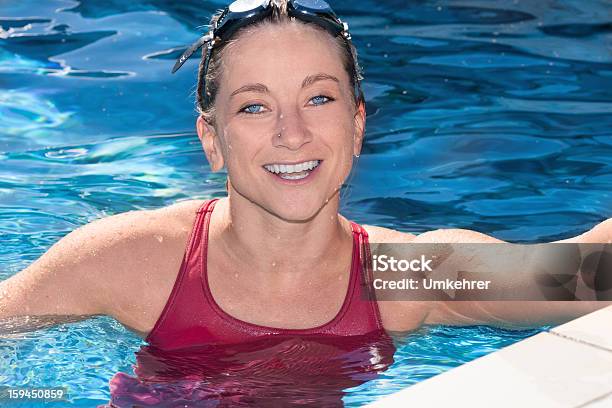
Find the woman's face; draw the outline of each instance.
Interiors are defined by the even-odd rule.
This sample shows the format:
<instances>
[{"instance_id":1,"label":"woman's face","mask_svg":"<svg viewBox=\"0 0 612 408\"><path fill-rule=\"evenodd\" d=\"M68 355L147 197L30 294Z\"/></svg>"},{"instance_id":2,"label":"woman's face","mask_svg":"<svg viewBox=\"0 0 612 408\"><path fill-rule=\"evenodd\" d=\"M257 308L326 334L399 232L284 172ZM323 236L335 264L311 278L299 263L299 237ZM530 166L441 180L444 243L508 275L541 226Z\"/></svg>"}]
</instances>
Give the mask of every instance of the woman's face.
<instances>
[{"instance_id":1,"label":"woman's face","mask_svg":"<svg viewBox=\"0 0 612 408\"><path fill-rule=\"evenodd\" d=\"M215 139L214 143L204 143L205 147L215 145L222 154L212 155L206 151L213 170L226 165L232 190L285 220L300 221L311 218L334 196L350 172L353 154L359 154L365 118L363 105L356 109L351 92L349 77L343 67L340 55L331 36L299 23L291 22L280 25L265 25L242 34L225 54L216 102L216 125L214 130L199 119L198 130L201 137ZM297 167L285 167L285 174L274 173L289 164ZM317 162L315 169L307 170Z\"/></svg>"}]
</instances>

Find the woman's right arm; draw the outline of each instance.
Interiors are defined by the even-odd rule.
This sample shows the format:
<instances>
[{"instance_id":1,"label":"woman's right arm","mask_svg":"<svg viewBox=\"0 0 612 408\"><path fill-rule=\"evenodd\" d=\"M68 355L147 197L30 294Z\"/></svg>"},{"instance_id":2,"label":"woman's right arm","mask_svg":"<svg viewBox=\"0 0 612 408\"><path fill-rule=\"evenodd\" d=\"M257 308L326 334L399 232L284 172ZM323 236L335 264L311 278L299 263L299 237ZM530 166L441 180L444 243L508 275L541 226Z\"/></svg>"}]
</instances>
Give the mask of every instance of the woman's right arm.
<instances>
[{"instance_id":1,"label":"woman's right arm","mask_svg":"<svg viewBox=\"0 0 612 408\"><path fill-rule=\"evenodd\" d=\"M120 260L129 250L131 235L138 235L134 229L144 216L142 211L134 211L97 220L81 227L62 238L29 267L0 283L0 335L37 329L71 321L77 321L94 315L113 314L109 300L113 298L112 293L118 286L118 280L125 276L125 263L122 267Z\"/></svg>"}]
</instances>

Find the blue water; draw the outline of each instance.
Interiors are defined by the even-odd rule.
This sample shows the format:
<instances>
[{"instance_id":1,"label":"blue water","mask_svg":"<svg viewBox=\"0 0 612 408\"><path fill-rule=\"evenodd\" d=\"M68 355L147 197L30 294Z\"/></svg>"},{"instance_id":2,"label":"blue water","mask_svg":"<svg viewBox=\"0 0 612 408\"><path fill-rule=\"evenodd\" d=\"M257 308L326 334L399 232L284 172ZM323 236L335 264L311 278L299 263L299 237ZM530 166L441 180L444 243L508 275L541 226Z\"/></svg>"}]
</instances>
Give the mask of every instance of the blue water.
<instances>
[{"instance_id":1,"label":"blue water","mask_svg":"<svg viewBox=\"0 0 612 408\"><path fill-rule=\"evenodd\" d=\"M364 67L368 118L365 148L343 194L342 213L357 222L385 226L415 233L449 227L473 229L515 242L542 242L577 235L612 214L612 24L607 1L480 1L453 2L333 1L335 10L348 21ZM0 280L19 272L67 232L94 219L134 209L156 208L181 200L225 195L224 174L211 174L194 131L195 59L175 75L168 74L174 58L202 32L198 29L223 2L143 0L128 1L22 1L0 3ZM89 407L109 400L108 381L117 371L131 372L140 340L111 319L102 318L32 333L0 338L0 385L64 385L69 387L73 406ZM531 335L536 331L514 332L484 327L459 328L427 327L399 341L394 364L377 379L350 390L344 400L349 407L362 404Z\"/></svg>"}]
</instances>

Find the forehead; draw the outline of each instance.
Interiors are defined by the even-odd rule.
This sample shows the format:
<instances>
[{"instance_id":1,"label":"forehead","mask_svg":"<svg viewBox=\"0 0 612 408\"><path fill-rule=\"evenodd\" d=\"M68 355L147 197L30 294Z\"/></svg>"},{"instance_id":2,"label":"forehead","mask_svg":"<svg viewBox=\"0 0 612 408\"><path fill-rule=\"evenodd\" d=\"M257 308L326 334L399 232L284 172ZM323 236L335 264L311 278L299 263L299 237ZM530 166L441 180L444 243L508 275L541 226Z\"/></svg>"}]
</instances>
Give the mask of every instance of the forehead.
<instances>
[{"instance_id":1,"label":"forehead","mask_svg":"<svg viewBox=\"0 0 612 408\"><path fill-rule=\"evenodd\" d=\"M305 76L317 73L326 73L337 77L348 84L348 77L343 66L341 54L333 38L328 34L310 26L296 21L288 21L280 24L266 24L252 28L248 28L240 34L228 50L223 59L223 76L222 81L231 86L249 82L274 83L294 83L298 80L300 85Z\"/></svg>"}]
</instances>

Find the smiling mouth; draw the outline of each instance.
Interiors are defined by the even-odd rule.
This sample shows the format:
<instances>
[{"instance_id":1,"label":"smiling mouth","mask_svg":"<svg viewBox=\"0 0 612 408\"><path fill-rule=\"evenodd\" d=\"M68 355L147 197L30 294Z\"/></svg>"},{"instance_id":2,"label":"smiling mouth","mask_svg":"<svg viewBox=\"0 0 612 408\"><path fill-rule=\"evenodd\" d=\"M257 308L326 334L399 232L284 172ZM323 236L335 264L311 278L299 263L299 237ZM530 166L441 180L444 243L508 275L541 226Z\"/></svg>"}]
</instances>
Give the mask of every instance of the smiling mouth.
<instances>
[{"instance_id":1,"label":"smiling mouth","mask_svg":"<svg viewBox=\"0 0 612 408\"><path fill-rule=\"evenodd\" d=\"M300 163L292 164L268 164L263 166L267 171L274 174L283 179L288 180L298 180L306 178L310 173L320 165L321 160L312 160Z\"/></svg>"}]
</instances>

